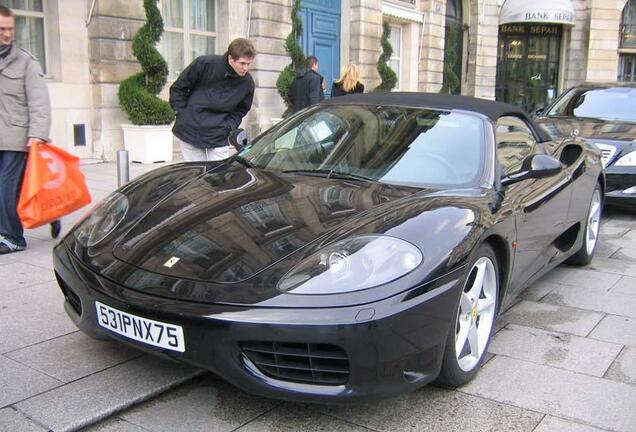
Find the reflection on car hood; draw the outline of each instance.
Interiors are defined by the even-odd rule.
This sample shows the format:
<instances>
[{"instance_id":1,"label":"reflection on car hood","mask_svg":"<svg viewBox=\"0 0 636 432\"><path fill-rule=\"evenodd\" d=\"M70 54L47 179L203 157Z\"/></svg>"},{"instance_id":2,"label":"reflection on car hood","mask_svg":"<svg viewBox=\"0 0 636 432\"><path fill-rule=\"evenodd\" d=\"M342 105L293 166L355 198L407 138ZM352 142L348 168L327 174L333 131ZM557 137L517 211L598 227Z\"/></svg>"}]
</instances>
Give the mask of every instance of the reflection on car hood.
<instances>
[{"instance_id":1,"label":"reflection on car hood","mask_svg":"<svg viewBox=\"0 0 636 432\"><path fill-rule=\"evenodd\" d=\"M138 221L127 234L120 239L113 252L118 259L151 272L175 277L209 282L230 283L248 279L301 248L309 244L369 210L387 205L420 190L412 188L293 174L279 175L272 172L246 168L237 164L214 172L209 172L181 188Z\"/></svg>"},{"instance_id":2,"label":"reflection on car hood","mask_svg":"<svg viewBox=\"0 0 636 432\"><path fill-rule=\"evenodd\" d=\"M570 136L571 132L576 128L579 132L579 136L586 138L594 138L617 141L633 141L636 137L636 124L624 122L617 122L585 118L541 117L535 121L550 133L554 138Z\"/></svg>"}]
</instances>

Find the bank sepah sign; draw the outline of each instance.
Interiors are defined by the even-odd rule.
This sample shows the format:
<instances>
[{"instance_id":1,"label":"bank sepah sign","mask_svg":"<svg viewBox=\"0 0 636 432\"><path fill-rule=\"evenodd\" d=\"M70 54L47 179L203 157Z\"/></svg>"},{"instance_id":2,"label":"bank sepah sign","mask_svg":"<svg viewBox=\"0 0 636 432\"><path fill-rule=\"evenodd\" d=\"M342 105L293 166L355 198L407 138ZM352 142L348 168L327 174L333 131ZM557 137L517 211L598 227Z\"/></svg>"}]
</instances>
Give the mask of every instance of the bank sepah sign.
<instances>
[{"instance_id":1,"label":"bank sepah sign","mask_svg":"<svg viewBox=\"0 0 636 432\"><path fill-rule=\"evenodd\" d=\"M501 9L499 24L522 23L545 23L569 25L574 25L575 18L573 6L570 0L537 0L533 1L523 0L506 0Z\"/></svg>"}]
</instances>

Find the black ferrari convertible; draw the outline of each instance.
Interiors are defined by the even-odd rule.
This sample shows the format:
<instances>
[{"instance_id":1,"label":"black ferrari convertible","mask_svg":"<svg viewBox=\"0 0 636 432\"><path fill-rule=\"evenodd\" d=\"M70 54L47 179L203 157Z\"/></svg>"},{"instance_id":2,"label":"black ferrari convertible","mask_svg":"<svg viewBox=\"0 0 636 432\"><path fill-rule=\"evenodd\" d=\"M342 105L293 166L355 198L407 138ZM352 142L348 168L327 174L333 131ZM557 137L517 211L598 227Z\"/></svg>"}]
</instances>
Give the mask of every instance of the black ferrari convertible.
<instances>
[{"instance_id":1,"label":"black ferrari convertible","mask_svg":"<svg viewBox=\"0 0 636 432\"><path fill-rule=\"evenodd\" d=\"M331 403L366 400L398 394L434 381L456 387L472 379L483 361L498 312L509 306L522 289L561 262L583 265L591 261L597 244L605 183L599 150L575 138L552 142L522 111L510 105L464 97L408 93L349 95L321 103L290 117L247 144L239 153L225 161L175 164L152 171L117 190L99 204L54 248L54 267L69 316L83 332L98 338L113 338L152 353L210 370L248 392L286 400Z\"/></svg>"}]
</instances>

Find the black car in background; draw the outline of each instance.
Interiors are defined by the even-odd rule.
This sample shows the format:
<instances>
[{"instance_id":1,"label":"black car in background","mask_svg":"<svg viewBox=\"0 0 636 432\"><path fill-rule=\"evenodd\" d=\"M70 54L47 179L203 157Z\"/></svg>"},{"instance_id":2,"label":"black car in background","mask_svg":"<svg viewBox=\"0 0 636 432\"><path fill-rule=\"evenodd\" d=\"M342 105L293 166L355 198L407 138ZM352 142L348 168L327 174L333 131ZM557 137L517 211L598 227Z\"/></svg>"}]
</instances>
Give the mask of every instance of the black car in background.
<instances>
[{"instance_id":1,"label":"black car in background","mask_svg":"<svg viewBox=\"0 0 636 432\"><path fill-rule=\"evenodd\" d=\"M457 387L474 377L484 359L498 312L510 306L523 288L563 261L583 266L591 261L597 245L605 183L598 149L575 137L553 143L520 109L510 105L464 97L410 93L373 93L334 98L290 116L227 160L173 164L147 173L109 195L54 248L54 265L68 315L82 331L95 337L116 339L152 353L214 371L224 379L251 393L296 401L337 403L384 397L415 389L434 380Z\"/></svg>"},{"instance_id":2,"label":"black car in background","mask_svg":"<svg viewBox=\"0 0 636 432\"><path fill-rule=\"evenodd\" d=\"M536 122L543 127L556 139L569 136L574 133L594 144L601 150L607 180L606 203L615 206L636 208L636 84L601 84L591 83L573 87L565 92L545 109L537 112Z\"/></svg>"}]
</instances>

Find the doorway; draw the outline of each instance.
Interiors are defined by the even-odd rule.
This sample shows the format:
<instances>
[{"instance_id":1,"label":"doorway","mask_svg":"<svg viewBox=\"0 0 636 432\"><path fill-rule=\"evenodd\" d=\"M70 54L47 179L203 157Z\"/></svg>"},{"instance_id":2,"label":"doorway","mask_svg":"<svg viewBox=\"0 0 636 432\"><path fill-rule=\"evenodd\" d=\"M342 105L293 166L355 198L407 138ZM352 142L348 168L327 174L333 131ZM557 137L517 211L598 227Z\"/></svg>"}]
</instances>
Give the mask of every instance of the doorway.
<instances>
[{"instance_id":1,"label":"doorway","mask_svg":"<svg viewBox=\"0 0 636 432\"><path fill-rule=\"evenodd\" d=\"M513 104L531 112L548 104L557 96L559 73L562 32L562 26L558 25L534 24L506 24L499 27L498 62L496 80L496 100Z\"/></svg>"},{"instance_id":2,"label":"doorway","mask_svg":"<svg viewBox=\"0 0 636 432\"><path fill-rule=\"evenodd\" d=\"M318 57L319 67L318 72L325 78L325 95L329 97L333 80L339 78L340 58L341 0L302 0L300 12L303 28L301 43L303 50L307 56L312 55Z\"/></svg>"}]
</instances>

